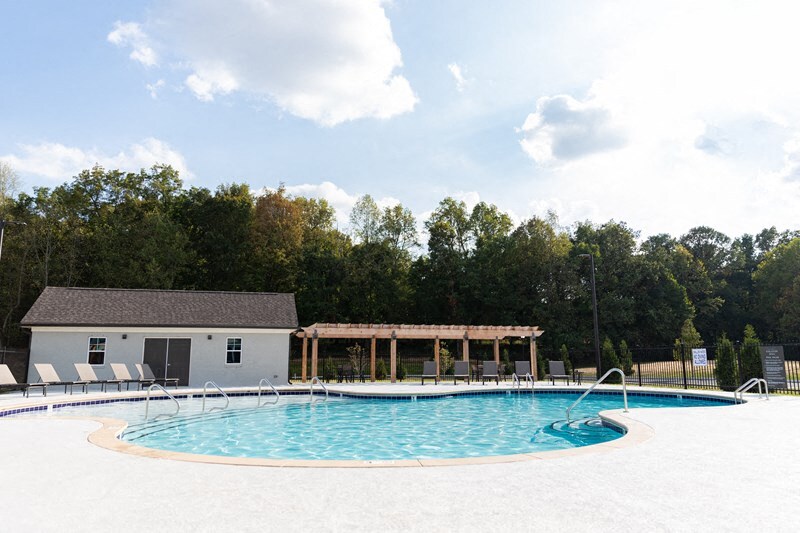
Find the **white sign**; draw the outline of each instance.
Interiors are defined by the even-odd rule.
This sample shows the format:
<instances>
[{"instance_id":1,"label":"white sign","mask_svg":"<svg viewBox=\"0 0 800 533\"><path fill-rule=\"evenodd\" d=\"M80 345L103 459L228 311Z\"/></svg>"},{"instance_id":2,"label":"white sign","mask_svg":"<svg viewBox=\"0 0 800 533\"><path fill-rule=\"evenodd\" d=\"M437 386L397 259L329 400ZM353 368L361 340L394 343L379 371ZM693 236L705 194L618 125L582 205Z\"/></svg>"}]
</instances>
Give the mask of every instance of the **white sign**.
<instances>
[{"instance_id":1,"label":"white sign","mask_svg":"<svg viewBox=\"0 0 800 533\"><path fill-rule=\"evenodd\" d=\"M694 366L707 366L708 361L707 358L707 352L705 348L693 348L692 350L693 362Z\"/></svg>"}]
</instances>

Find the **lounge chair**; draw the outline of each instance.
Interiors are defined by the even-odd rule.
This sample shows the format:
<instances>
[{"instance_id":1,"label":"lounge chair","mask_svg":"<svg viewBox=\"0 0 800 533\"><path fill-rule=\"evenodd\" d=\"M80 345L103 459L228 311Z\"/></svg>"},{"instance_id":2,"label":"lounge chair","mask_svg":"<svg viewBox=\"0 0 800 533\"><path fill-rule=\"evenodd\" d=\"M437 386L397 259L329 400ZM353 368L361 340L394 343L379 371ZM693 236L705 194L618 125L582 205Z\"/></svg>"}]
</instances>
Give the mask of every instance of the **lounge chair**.
<instances>
[{"instance_id":1,"label":"lounge chair","mask_svg":"<svg viewBox=\"0 0 800 533\"><path fill-rule=\"evenodd\" d=\"M49 385L64 385L66 394L68 386L71 394L73 393L74 386L79 385L83 388L83 393L88 393L88 381L81 380L73 381L65 381L60 378L51 364L38 363L33 365L40 377L40 381Z\"/></svg>"},{"instance_id":2,"label":"lounge chair","mask_svg":"<svg viewBox=\"0 0 800 533\"><path fill-rule=\"evenodd\" d=\"M106 392L108 384L113 384L117 385L119 391L121 391L121 387L122 381L117 379L102 380L98 378L92 366L87 363L74 363L75 368L80 380L88 382L88 385L97 384L101 386L101 391Z\"/></svg>"},{"instance_id":3,"label":"lounge chair","mask_svg":"<svg viewBox=\"0 0 800 533\"><path fill-rule=\"evenodd\" d=\"M563 361L557 361L549 360L549 377L553 385L555 385L555 379L565 379L565 383L568 385L571 377L566 373L564 363Z\"/></svg>"},{"instance_id":4,"label":"lounge chair","mask_svg":"<svg viewBox=\"0 0 800 533\"><path fill-rule=\"evenodd\" d=\"M141 388L145 385L149 385L153 384L155 380L143 379L134 379L131 375L126 365L122 363L113 363L110 365L116 379L126 384L126 389L129 390L129 386L132 382L137 384L137 388Z\"/></svg>"},{"instance_id":5,"label":"lounge chair","mask_svg":"<svg viewBox=\"0 0 800 533\"><path fill-rule=\"evenodd\" d=\"M172 384L176 389L178 386L178 378L157 378L154 374L148 364L144 363L142 364L137 364L135 365L139 374L140 380L150 380L155 383L162 384L166 387L168 384Z\"/></svg>"},{"instance_id":6,"label":"lounge chair","mask_svg":"<svg viewBox=\"0 0 800 533\"><path fill-rule=\"evenodd\" d=\"M487 378L491 379L495 379L497 385L499 383L498 364L493 361L484 361L481 379L484 386Z\"/></svg>"},{"instance_id":7,"label":"lounge chair","mask_svg":"<svg viewBox=\"0 0 800 533\"><path fill-rule=\"evenodd\" d=\"M455 361L454 364L454 370L453 374L454 380L454 386L459 378L466 380L467 384L471 383L470 382L470 365L468 361Z\"/></svg>"},{"instance_id":8,"label":"lounge chair","mask_svg":"<svg viewBox=\"0 0 800 533\"><path fill-rule=\"evenodd\" d=\"M29 389L32 387L38 387L42 388L43 397L47 395L47 383L18 383L7 365L3 364L0 364L0 388L22 389L24 396L29 396Z\"/></svg>"},{"instance_id":9,"label":"lounge chair","mask_svg":"<svg viewBox=\"0 0 800 533\"><path fill-rule=\"evenodd\" d=\"M433 378L436 385L438 383L438 376L436 370L436 361L424 361L422 374L415 376L421 378L421 384L423 385L426 378L430 379Z\"/></svg>"},{"instance_id":10,"label":"lounge chair","mask_svg":"<svg viewBox=\"0 0 800 533\"><path fill-rule=\"evenodd\" d=\"M526 374L531 374L532 377L531 369L530 361L515 361L515 373L520 380L523 380Z\"/></svg>"}]
</instances>

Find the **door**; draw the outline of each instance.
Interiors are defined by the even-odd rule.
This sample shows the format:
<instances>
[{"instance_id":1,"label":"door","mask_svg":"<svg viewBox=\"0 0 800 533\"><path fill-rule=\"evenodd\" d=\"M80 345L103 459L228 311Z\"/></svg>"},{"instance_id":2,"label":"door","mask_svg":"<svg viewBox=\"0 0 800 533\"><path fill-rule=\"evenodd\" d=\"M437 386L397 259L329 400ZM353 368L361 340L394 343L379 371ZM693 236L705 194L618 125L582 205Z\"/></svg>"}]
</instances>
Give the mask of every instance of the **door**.
<instances>
[{"instance_id":1,"label":"door","mask_svg":"<svg viewBox=\"0 0 800 533\"><path fill-rule=\"evenodd\" d=\"M144 345L143 362L149 365L154 374L158 378L178 378L179 385L187 386L189 382L191 339L181 338L145 338Z\"/></svg>"}]
</instances>

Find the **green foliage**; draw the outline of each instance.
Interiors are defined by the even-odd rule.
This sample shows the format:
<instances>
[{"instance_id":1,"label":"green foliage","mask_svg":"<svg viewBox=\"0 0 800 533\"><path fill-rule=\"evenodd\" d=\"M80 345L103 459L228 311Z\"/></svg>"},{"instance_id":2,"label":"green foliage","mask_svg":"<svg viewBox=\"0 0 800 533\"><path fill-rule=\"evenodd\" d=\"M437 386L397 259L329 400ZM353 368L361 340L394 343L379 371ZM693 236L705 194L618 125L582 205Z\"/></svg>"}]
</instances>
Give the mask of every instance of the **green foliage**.
<instances>
[{"instance_id":1,"label":"green foliage","mask_svg":"<svg viewBox=\"0 0 800 533\"><path fill-rule=\"evenodd\" d=\"M566 373L570 375L573 373L573 367L572 363L570 359L568 350L565 344L562 344L560 348L560 358L564 365Z\"/></svg>"},{"instance_id":2,"label":"green foliage","mask_svg":"<svg viewBox=\"0 0 800 533\"><path fill-rule=\"evenodd\" d=\"M601 371L604 373L613 368L620 368L620 362L613 344L607 336L603 342L601 348ZM606 381L610 383L620 383L622 378L616 373L609 376Z\"/></svg>"},{"instance_id":3,"label":"green foliage","mask_svg":"<svg viewBox=\"0 0 800 533\"><path fill-rule=\"evenodd\" d=\"M633 374L633 355L628 346L626 341L622 340L619 345L619 357L620 367L623 371L626 376L629 376Z\"/></svg>"},{"instance_id":4,"label":"green foliage","mask_svg":"<svg viewBox=\"0 0 800 533\"><path fill-rule=\"evenodd\" d=\"M407 375L407 373L406 369L404 365L401 361L398 360L396 368L396 378L401 381L405 379Z\"/></svg>"},{"instance_id":5,"label":"green foliage","mask_svg":"<svg viewBox=\"0 0 800 533\"><path fill-rule=\"evenodd\" d=\"M377 359L376 364L376 379L381 380L386 379L388 372L385 363L383 359Z\"/></svg>"},{"instance_id":6,"label":"green foliage","mask_svg":"<svg viewBox=\"0 0 800 533\"><path fill-rule=\"evenodd\" d=\"M453 361L453 357L448 349L444 347L440 347L439 356L439 363L440 375L452 374L454 368Z\"/></svg>"},{"instance_id":7,"label":"green foliage","mask_svg":"<svg viewBox=\"0 0 800 533\"><path fill-rule=\"evenodd\" d=\"M380 209L369 195L359 199L347 234L336 228L336 211L324 200L289 195L283 186L256 194L244 183L222 184L215 190L196 187L185 189L178 173L167 165L131 171L95 167L83 170L65 184L18 193L14 169L0 164L0 219L28 224L6 226L0 273L0 345L27 346L28 335L18 324L45 286L73 286L294 292L301 325L317 322L539 325L548 333L539 341L548 354L564 345L580 350L591 346L593 325L589 262L581 254L590 254L594 259L600 328L608 337L649 346L670 344L679 328L685 349L726 332L735 335L751 322L766 340L791 340L800 332L800 233L769 228L732 239L708 227L697 227L677 239L661 233L641 241L638 232L619 222L582 222L570 228L561 227L554 213L513 224L511 217L496 206L482 202L471 209L454 198L444 198L424 223L428 238L426 250L419 249L415 220L410 210L400 205ZM521 359L512 344L502 361Z\"/></svg>"},{"instance_id":8,"label":"green foliage","mask_svg":"<svg viewBox=\"0 0 800 533\"><path fill-rule=\"evenodd\" d=\"M729 391L735 390L738 386L736 366L736 359L733 344L724 333L717 341L717 349L715 363L715 375L717 380L717 384L722 390Z\"/></svg>"},{"instance_id":9,"label":"green foliage","mask_svg":"<svg viewBox=\"0 0 800 533\"><path fill-rule=\"evenodd\" d=\"M762 372L761 356L759 347L760 342L756 335L755 329L749 323L744 330L744 338L740 354L741 364L741 381L745 382L754 377L759 378L763 377Z\"/></svg>"}]
</instances>

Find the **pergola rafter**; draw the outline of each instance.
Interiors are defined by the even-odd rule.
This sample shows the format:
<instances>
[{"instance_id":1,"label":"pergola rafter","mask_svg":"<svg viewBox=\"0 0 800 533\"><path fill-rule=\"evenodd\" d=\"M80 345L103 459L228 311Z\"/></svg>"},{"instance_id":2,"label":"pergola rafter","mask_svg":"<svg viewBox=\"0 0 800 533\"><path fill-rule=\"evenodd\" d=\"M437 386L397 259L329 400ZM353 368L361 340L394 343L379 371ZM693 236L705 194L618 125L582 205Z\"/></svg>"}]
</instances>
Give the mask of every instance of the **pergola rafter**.
<instances>
[{"instance_id":1,"label":"pergola rafter","mask_svg":"<svg viewBox=\"0 0 800 533\"><path fill-rule=\"evenodd\" d=\"M296 334L303 339L302 350L302 383L307 381L308 338L312 339L311 368L311 375L316 377L318 366L318 340L322 338L341 339L371 339L370 367L371 371L371 381L375 381L376 339L390 339L390 365L391 383L396 382L396 370L397 364L396 339L434 339L434 357L438 375L439 371L439 362L440 340L462 339L463 345L463 360L469 361L469 340L494 340L494 360L499 363L499 341L507 337L530 338L531 369L535 380L537 371L536 358L536 338L545 333L536 326L487 326L441 325L379 324L341 324L317 323L300 329Z\"/></svg>"}]
</instances>

